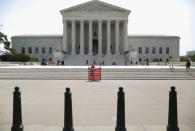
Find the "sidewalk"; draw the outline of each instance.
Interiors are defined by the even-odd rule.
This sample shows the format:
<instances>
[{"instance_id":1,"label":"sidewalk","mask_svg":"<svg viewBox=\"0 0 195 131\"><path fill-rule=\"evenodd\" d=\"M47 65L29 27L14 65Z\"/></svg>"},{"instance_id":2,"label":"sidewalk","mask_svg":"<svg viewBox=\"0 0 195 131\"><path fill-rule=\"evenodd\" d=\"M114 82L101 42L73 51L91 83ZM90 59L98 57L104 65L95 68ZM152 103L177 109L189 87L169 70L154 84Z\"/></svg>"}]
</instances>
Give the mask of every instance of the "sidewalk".
<instances>
[{"instance_id":1,"label":"sidewalk","mask_svg":"<svg viewBox=\"0 0 195 131\"><path fill-rule=\"evenodd\" d=\"M112 81L104 80L97 82L89 82L86 80L16 80L0 80L0 131L10 131L10 127L12 122L12 106L14 85L21 87L22 99L22 112L24 127L24 131L57 131L62 130L63 126L64 104L64 92L66 87L71 87L73 106L73 119L75 131L114 131L116 123L117 92L119 86L124 86L126 107L126 123L128 131L166 131L166 127L168 120L168 99L169 87L173 85L175 86L178 94L178 118L180 131L195 131L195 87L194 89L195 81L193 80L184 80L180 81L168 80L155 80L157 81L149 80L118 80Z\"/></svg>"},{"instance_id":2,"label":"sidewalk","mask_svg":"<svg viewBox=\"0 0 195 131\"><path fill-rule=\"evenodd\" d=\"M138 125L129 125L131 126L126 126L127 131L166 131L166 125L142 125L144 126ZM59 126L49 126L51 125L46 126L36 125L37 126L32 125L28 125L24 127L24 131L62 131L63 127ZM77 131L115 131L115 127L113 126L81 126L79 127L74 127L74 130ZM194 131L195 127L195 126L180 125L179 129L181 130L179 131ZM10 131L10 129L11 125L5 125L1 128L2 130L3 131Z\"/></svg>"}]
</instances>

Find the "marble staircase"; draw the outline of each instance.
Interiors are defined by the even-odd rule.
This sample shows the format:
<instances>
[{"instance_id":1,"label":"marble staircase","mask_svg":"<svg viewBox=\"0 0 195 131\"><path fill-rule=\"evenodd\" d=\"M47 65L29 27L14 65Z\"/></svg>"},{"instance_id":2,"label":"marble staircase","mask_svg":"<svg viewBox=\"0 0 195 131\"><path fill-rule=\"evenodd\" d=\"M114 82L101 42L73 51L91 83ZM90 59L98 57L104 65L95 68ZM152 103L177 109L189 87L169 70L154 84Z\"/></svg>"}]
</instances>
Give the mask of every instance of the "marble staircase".
<instances>
[{"instance_id":1,"label":"marble staircase","mask_svg":"<svg viewBox=\"0 0 195 131\"><path fill-rule=\"evenodd\" d=\"M63 57L62 57L65 63L65 65L90 65L95 63L95 65L112 65L114 63L117 65L125 65L125 61L127 61L123 55L103 55L101 56L97 54L97 55L92 56L94 55L67 55Z\"/></svg>"}]
</instances>

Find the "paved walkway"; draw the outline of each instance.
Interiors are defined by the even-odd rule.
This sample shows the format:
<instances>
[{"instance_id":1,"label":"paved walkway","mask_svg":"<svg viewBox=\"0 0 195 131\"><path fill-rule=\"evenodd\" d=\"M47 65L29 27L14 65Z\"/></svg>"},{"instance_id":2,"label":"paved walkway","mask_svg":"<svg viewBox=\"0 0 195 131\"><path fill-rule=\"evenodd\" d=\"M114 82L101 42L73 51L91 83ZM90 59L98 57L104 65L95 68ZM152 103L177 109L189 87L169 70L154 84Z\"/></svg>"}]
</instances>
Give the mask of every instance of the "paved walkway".
<instances>
[{"instance_id":1,"label":"paved walkway","mask_svg":"<svg viewBox=\"0 0 195 131\"><path fill-rule=\"evenodd\" d=\"M89 82L86 80L16 80L0 80L0 131L10 131L12 120L12 103L14 86L18 86L21 87L22 95L22 110L23 114L24 131L57 131L62 130L63 126L64 95L65 87L71 87L73 103L73 118L75 131L114 131L116 120L116 107L118 86L124 86L126 107L126 123L128 131L166 131L166 126L168 118L168 97L169 87L173 85L175 86L178 93L178 115L180 131L194 131L195 129L195 81L193 80L116 80L104 80L97 82Z\"/></svg>"}]
</instances>

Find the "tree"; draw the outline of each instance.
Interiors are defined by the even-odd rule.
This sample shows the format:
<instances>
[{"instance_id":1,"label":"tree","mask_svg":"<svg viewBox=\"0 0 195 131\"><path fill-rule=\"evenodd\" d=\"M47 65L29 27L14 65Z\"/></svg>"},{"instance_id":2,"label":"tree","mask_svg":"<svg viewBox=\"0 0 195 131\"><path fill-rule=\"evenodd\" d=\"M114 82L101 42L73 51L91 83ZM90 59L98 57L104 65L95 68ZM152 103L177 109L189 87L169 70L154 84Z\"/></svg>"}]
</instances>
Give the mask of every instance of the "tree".
<instances>
[{"instance_id":1,"label":"tree","mask_svg":"<svg viewBox=\"0 0 195 131\"><path fill-rule=\"evenodd\" d=\"M190 57L193 62L195 62L195 54L193 55L190 56Z\"/></svg>"},{"instance_id":2,"label":"tree","mask_svg":"<svg viewBox=\"0 0 195 131\"><path fill-rule=\"evenodd\" d=\"M152 62L159 62L159 59L158 58L154 58L153 57Z\"/></svg>"},{"instance_id":3,"label":"tree","mask_svg":"<svg viewBox=\"0 0 195 131\"><path fill-rule=\"evenodd\" d=\"M5 54L1 56L0 57L1 60L4 61L13 61L11 62L15 61L22 62L35 61L35 58L31 58L31 57L25 54L20 53L16 53L16 50L15 49L10 47L11 42L9 42L7 36L1 32L0 33L0 43L3 43L4 44L4 48L10 52L9 54Z\"/></svg>"},{"instance_id":4,"label":"tree","mask_svg":"<svg viewBox=\"0 0 195 131\"><path fill-rule=\"evenodd\" d=\"M31 61L31 57L25 54L19 53L15 53L17 54L13 54L8 57L8 61L17 62L26 62Z\"/></svg>"},{"instance_id":5,"label":"tree","mask_svg":"<svg viewBox=\"0 0 195 131\"><path fill-rule=\"evenodd\" d=\"M180 59L181 62L186 62L187 58L187 57L191 57L190 58L194 63L195 61L195 54L193 55L185 56L181 56Z\"/></svg>"},{"instance_id":6,"label":"tree","mask_svg":"<svg viewBox=\"0 0 195 131\"><path fill-rule=\"evenodd\" d=\"M186 62L187 58L187 56L180 56L180 62Z\"/></svg>"},{"instance_id":7,"label":"tree","mask_svg":"<svg viewBox=\"0 0 195 131\"><path fill-rule=\"evenodd\" d=\"M16 52L16 50L15 49L10 47L11 42L8 41L7 35L6 35L1 32L0 33L0 43L3 43L4 44L4 48L9 51L10 51L11 54L15 54Z\"/></svg>"}]
</instances>

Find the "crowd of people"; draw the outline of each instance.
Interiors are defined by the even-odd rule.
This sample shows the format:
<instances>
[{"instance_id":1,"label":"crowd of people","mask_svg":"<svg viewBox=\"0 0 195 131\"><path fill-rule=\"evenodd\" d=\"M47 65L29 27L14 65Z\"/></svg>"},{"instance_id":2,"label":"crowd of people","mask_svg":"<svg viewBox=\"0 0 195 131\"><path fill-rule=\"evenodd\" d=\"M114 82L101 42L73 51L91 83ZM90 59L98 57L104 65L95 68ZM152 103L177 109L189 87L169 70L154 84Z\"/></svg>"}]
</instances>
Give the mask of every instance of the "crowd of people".
<instances>
[{"instance_id":1,"label":"crowd of people","mask_svg":"<svg viewBox=\"0 0 195 131\"><path fill-rule=\"evenodd\" d=\"M64 61L57 60L56 63L55 63L53 59L49 59L48 63L44 58L43 58L41 62L41 65L54 65L61 66L59 65L63 66L65 65ZM169 60L168 58L166 63L165 61L165 65L166 65L168 64L170 69L173 70L174 68L174 62L172 57L170 55ZM185 65L186 67L186 72L189 72L190 70L191 64L192 66L192 61L190 57L187 57ZM145 63L148 67L149 64L149 62L147 59ZM103 60L100 64L100 65L104 65L105 64ZM86 65L87 65L89 64L88 60L86 60ZM113 62L112 65L117 65L116 62ZM127 61L125 61L125 65L127 65ZM96 64L94 60L93 65L94 65ZM138 64L137 60L136 62L136 66ZM132 65L132 62L131 63Z\"/></svg>"},{"instance_id":2,"label":"crowd of people","mask_svg":"<svg viewBox=\"0 0 195 131\"><path fill-rule=\"evenodd\" d=\"M57 60L56 63L55 63L53 59L49 59L48 63L44 58L41 60L41 65L50 65L53 66L54 65L61 66L59 65L64 66L64 61Z\"/></svg>"}]
</instances>

